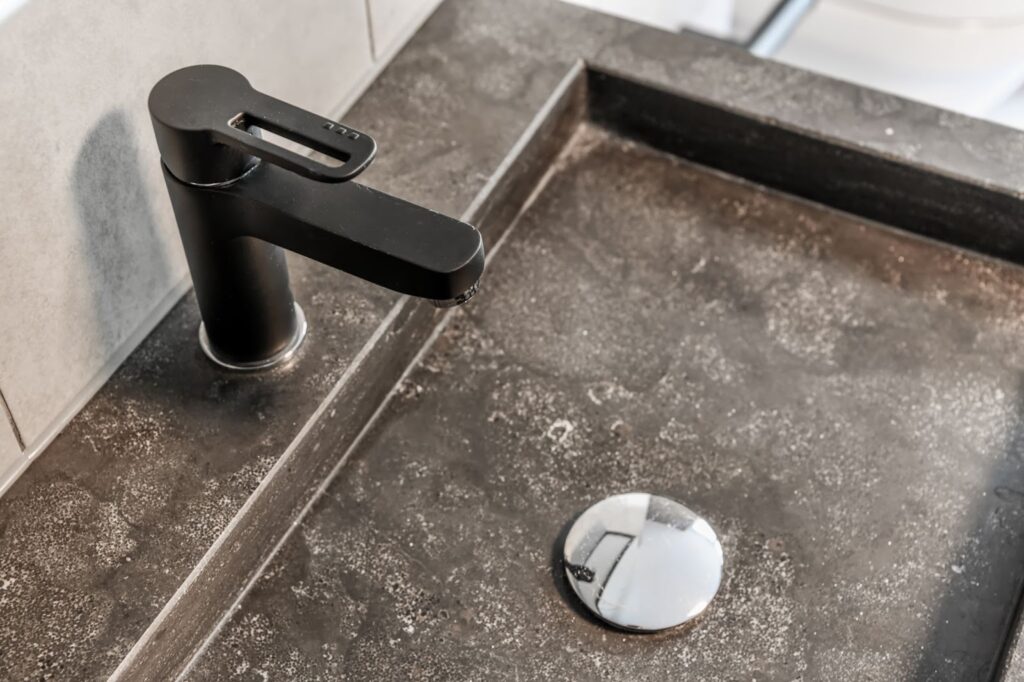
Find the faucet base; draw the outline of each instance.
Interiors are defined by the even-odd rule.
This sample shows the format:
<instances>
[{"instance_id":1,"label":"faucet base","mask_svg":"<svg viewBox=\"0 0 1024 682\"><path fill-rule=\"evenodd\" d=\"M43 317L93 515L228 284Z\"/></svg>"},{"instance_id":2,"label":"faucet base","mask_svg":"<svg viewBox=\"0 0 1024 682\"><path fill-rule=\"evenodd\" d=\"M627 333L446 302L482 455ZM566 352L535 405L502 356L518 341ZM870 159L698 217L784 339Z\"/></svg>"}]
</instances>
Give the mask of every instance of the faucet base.
<instances>
[{"instance_id":1,"label":"faucet base","mask_svg":"<svg viewBox=\"0 0 1024 682\"><path fill-rule=\"evenodd\" d=\"M270 357L252 362L238 363L219 357L211 344L204 325L201 323L199 330L199 343L205 355L214 363L223 368L236 371L255 371L269 369L286 363L293 358L305 338L308 328L307 322L302 308L298 303L294 303L296 319L296 330L292 339L285 348Z\"/></svg>"}]
</instances>

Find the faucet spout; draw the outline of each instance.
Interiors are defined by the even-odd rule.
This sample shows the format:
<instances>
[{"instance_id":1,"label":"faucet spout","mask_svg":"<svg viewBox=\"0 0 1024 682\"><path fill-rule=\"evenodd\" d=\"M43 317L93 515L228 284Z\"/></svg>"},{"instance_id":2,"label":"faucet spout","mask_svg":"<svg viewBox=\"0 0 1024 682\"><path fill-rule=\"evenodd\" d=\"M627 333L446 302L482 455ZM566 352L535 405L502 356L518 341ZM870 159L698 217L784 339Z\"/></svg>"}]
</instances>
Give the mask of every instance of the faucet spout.
<instances>
[{"instance_id":1,"label":"faucet spout","mask_svg":"<svg viewBox=\"0 0 1024 682\"><path fill-rule=\"evenodd\" d=\"M427 299L455 299L472 288L481 276L484 264L484 246L479 232L470 225L355 182L328 184L316 182L271 165L261 164L241 180L223 187L175 187L175 193L186 191L195 195L201 212L225 217L217 228L223 237L255 237L392 290ZM168 184L185 185L168 174Z\"/></svg>"},{"instance_id":2,"label":"faucet spout","mask_svg":"<svg viewBox=\"0 0 1024 682\"><path fill-rule=\"evenodd\" d=\"M255 92L241 75L224 67L200 66L178 70L161 80L150 95L150 109L162 155L164 175L183 242L203 320L201 335L204 349L216 363L238 369L263 368L291 356L305 331L302 313L292 296L282 249L290 250L381 286L443 305L465 303L475 292L484 267L484 247L479 231L465 223L352 181L371 161L377 147L369 136ZM257 135L260 129L269 130L335 159L340 165L332 167L272 144Z\"/></svg>"}]
</instances>

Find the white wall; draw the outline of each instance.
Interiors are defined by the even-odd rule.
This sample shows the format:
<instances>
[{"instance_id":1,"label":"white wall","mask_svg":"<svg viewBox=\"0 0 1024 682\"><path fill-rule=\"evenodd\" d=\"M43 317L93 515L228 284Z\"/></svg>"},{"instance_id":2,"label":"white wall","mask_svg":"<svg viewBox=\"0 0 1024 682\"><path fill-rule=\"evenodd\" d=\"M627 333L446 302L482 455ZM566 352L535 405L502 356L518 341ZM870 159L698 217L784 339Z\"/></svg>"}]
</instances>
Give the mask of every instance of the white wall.
<instances>
[{"instance_id":1,"label":"white wall","mask_svg":"<svg viewBox=\"0 0 1024 682\"><path fill-rule=\"evenodd\" d=\"M819 0L772 58L782 62L977 117L991 118L1020 127L1024 122L1014 111L1003 110L1024 82L1024 2L1017 0L890 0Z\"/></svg>"},{"instance_id":2,"label":"white wall","mask_svg":"<svg viewBox=\"0 0 1024 682\"><path fill-rule=\"evenodd\" d=\"M779 0L564 0L568 2L666 30L676 32L687 29L726 39L742 42L757 28Z\"/></svg>"},{"instance_id":3,"label":"white wall","mask_svg":"<svg viewBox=\"0 0 1024 682\"><path fill-rule=\"evenodd\" d=\"M0 491L4 490L94 393L188 287L188 274L164 187L145 102L150 87L165 73L191 63L220 63L242 71L257 88L316 112L339 115L436 6L440 0L217 0L71 2L67 0L0 0L0 256Z\"/></svg>"}]
</instances>

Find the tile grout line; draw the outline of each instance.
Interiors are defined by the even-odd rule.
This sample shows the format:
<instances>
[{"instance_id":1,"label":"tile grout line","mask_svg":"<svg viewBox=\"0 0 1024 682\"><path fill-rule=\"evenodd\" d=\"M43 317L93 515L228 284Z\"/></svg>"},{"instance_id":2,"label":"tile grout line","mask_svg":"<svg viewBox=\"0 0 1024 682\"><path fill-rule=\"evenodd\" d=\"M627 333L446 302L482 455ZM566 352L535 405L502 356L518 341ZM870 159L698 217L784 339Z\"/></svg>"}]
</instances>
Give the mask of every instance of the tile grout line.
<instances>
[{"instance_id":1,"label":"tile grout line","mask_svg":"<svg viewBox=\"0 0 1024 682\"><path fill-rule=\"evenodd\" d=\"M18 446L22 453L26 450L26 446L19 428L10 409L9 405L3 393L2 389L0 389L0 408L4 413L13 433Z\"/></svg>"},{"instance_id":2,"label":"tile grout line","mask_svg":"<svg viewBox=\"0 0 1024 682\"><path fill-rule=\"evenodd\" d=\"M371 44L371 68L366 71L347 92L340 97L333 106L326 108L327 117L336 120L347 114L349 110L365 93L419 29L433 14L440 5L436 5L428 11L412 20L407 28L379 57L374 54L377 48L372 35L372 28L369 11L367 12L368 24L371 28L370 38ZM368 4L371 0L365 0Z\"/></svg>"},{"instance_id":3,"label":"tile grout line","mask_svg":"<svg viewBox=\"0 0 1024 682\"><path fill-rule=\"evenodd\" d=\"M377 62L378 60L377 48L373 30L373 23L371 5L370 0L364 0L364 6L366 17L366 23L370 52L371 62Z\"/></svg>"}]
</instances>

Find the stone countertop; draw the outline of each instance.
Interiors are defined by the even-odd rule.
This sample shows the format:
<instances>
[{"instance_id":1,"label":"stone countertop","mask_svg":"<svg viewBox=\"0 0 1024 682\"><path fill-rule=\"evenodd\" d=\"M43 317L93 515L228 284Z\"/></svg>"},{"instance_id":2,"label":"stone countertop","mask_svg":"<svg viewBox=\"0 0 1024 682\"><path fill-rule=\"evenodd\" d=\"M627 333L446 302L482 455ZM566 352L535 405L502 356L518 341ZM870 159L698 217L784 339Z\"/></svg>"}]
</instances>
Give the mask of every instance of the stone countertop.
<instances>
[{"instance_id":1,"label":"stone countertop","mask_svg":"<svg viewBox=\"0 0 1024 682\"><path fill-rule=\"evenodd\" d=\"M198 350L196 331L199 319L193 296L186 296L88 405L0 501L0 666L13 678L89 679L106 676L114 669L255 488L385 314L392 295L294 259L294 290L319 324L311 332L301 360L289 368L259 376L229 376L214 368Z\"/></svg>"},{"instance_id":2,"label":"stone countertop","mask_svg":"<svg viewBox=\"0 0 1024 682\"><path fill-rule=\"evenodd\" d=\"M191 297L186 297L0 501L0 665L10 677L99 678L109 674L152 622L341 379L348 366L385 319L398 297L296 257L291 261L295 292L311 322L311 335L297 363L288 369L253 377L222 373L203 359L194 339L199 317ZM380 157L361 181L448 214L461 215L485 185L550 93L579 59L801 128L1019 194L1023 178L1024 134L753 58L741 50L693 35L676 36L549 0L448 0L344 119L380 141Z\"/></svg>"}]
</instances>

